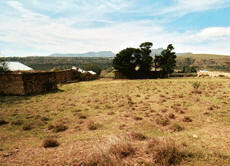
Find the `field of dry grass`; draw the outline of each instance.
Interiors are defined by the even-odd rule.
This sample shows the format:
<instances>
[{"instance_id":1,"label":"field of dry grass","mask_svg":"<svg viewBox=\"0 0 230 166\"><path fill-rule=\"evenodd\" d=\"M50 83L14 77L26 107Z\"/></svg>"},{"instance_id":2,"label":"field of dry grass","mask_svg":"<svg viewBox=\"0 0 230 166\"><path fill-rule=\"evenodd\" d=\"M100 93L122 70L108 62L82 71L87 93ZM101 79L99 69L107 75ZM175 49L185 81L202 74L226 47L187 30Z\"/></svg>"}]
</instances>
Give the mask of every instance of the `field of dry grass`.
<instances>
[{"instance_id":1,"label":"field of dry grass","mask_svg":"<svg viewBox=\"0 0 230 166\"><path fill-rule=\"evenodd\" d=\"M0 165L80 165L84 166L105 165L144 165L148 166L155 165L230 165L230 80L225 78L183 78L178 79L134 80L121 80L103 79L95 81L60 85L58 92L25 97L16 96L6 97L0 96Z\"/></svg>"}]
</instances>

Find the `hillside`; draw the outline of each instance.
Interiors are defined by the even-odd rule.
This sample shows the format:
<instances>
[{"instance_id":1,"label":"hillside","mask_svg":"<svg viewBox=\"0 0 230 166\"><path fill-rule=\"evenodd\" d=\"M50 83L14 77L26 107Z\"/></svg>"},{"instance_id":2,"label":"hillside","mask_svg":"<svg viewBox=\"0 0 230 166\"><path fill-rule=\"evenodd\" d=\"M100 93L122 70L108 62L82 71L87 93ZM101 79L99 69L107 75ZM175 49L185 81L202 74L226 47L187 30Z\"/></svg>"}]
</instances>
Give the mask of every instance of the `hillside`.
<instances>
[{"instance_id":1,"label":"hillside","mask_svg":"<svg viewBox=\"0 0 230 166\"><path fill-rule=\"evenodd\" d=\"M106 161L107 165L135 165L139 166L182 165L229 166L230 160L229 142L230 136L230 111L229 101L230 93L229 80L224 78L211 79L207 78L188 78L184 79L129 80L100 80L60 85L57 92L43 94L24 97L16 96L0 96L0 165L88 165L103 165Z\"/></svg>"},{"instance_id":2,"label":"hillside","mask_svg":"<svg viewBox=\"0 0 230 166\"><path fill-rule=\"evenodd\" d=\"M230 56L221 55L207 54L196 54L189 53L185 54L181 54L177 55L177 67L179 68L183 66L193 66L197 68L198 69L217 70L224 71L230 71Z\"/></svg>"}]
</instances>

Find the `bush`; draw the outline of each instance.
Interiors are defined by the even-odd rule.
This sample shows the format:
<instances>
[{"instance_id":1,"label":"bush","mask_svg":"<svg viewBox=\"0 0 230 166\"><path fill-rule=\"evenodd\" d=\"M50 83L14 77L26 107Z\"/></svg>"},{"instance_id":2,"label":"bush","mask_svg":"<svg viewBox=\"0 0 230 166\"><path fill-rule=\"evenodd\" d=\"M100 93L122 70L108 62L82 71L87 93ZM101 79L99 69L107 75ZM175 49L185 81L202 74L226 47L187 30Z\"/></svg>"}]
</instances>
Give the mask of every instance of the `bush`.
<instances>
[{"instance_id":1,"label":"bush","mask_svg":"<svg viewBox=\"0 0 230 166\"><path fill-rule=\"evenodd\" d=\"M91 130L96 130L98 128L98 124L93 121L89 121L87 125L88 129Z\"/></svg>"},{"instance_id":2,"label":"bush","mask_svg":"<svg viewBox=\"0 0 230 166\"><path fill-rule=\"evenodd\" d=\"M53 129L53 132L60 132L64 131L68 129L68 127L61 123L57 123L59 124L55 124L52 129Z\"/></svg>"},{"instance_id":3,"label":"bush","mask_svg":"<svg viewBox=\"0 0 230 166\"><path fill-rule=\"evenodd\" d=\"M171 128L174 132L179 132L183 130L185 130L183 129L185 128L180 125L176 123L172 125Z\"/></svg>"},{"instance_id":4,"label":"bush","mask_svg":"<svg viewBox=\"0 0 230 166\"><path fill-rule=\"evenodd\" d=\"M192 119L190 117L186 116L183 118L184 123L185 122L192 122Z\"/></svg>"},{"instance_id":5,"label":"bush","mask_svg":"<svg viewBox=\"0 0 230 166\"><path fill-rule=\"evenodd\" d=\"M10 123L6 121L7 120L1 119L0 120L0 126L3 125Z\"/></svg>"},{"instance_id":6,"label":"bush","mask_svg":"<svg viewBox=\"0 0 230 166\"><path fill-rule=\"evenodd\" d=\"M160 118L156 119L156 123L159 125L165 126L169 125L170 121L167 117L158 117Z\"/></svg>"},{"instance_id":7,"label":"bush","mask_svg":"<svg viewBox=\"0 0 230 166\"><path fill-rule=\"evenodd\" d=\"M59 144L58 141L54 138L50 137L52 138L48 138L43 141L43 147L46 148L56 147L60 145Z\"/></svg>"},{"instance_id":8,"label":"bush","mask_svg":"<svg viewBox=\"0 0 230 166\"><path fill-rule=\"evenodd\" d=\"M22 128L24 130L29 130L33 129L33 124L29 122L28 122L24 123L24 124Z\"/></svg>"},{"instance_id":9,"label":"bush","mask_svg":"<svg viewBox=\"0 0 230 166\"><path fill-rule=\"evenodd\" d=\"M14 125L21 125L25 122L22 120L15 120L17 121L12 121L11 124Z\"/></svg>"},{"instance_id":10,"label":"bush","mask_svg":"<svg viewBox=\"0 0 230 166\"><path fill-rule=\"evenodd\" d=\"M78 116L79 119L86 119L88 117L86 115L80 114Z\"/></svg>"},{"instance_id":11,"label":"bush","mask_svg":"<svg viewBox=\"0 0 230 166\"><path fill-rule=\"evenodd\" d=\"M195 82L192 84L194 89L198 89L200 87L200 83L199 82Z\"/></svg>"}]
</instances>

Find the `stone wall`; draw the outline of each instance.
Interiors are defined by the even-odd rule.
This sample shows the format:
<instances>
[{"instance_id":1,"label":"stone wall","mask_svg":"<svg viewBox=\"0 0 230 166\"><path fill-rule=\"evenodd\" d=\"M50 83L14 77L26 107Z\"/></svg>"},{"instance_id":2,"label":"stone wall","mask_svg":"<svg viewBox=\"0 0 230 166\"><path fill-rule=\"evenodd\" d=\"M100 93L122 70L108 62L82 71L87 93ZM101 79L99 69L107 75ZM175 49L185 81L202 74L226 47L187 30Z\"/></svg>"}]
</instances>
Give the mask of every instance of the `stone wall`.
<instances>
[{"instance_id":1,"label":"stone wall","mask_svg":"<svg viewBox=\"0 0 230 166\"><path fill-rule=\"evenodd\" d=\"M45 72L40 71L24 72L18 72L0 73L0 94L7 95L25 95L36 94L46 92L57 89L57 84L59 83L63 83L75 81L87 81L97 79L97 75L93 75L89 73L81 73L76 70L61 70L63 71Z\"/></svg>"},{"instance_id":2,"label":"stone wall","mask_svg":"<svg viewBox=\"0 0 230 166\"><path fill-rule=\"evenodd\" d=\"M14 73L16 74L10 73L6 73L4 74L0 74L0 94L7 95L23 95L25 94L24 85L22 77L22 75L20 74Z\"/></svg>"},{"instance_id":3,"label":"stone wall","mask_svg":"<svg viewBox=\"0 0 230 166\"><path fill-rule=\"evenodd\" d=\"M53 72L36 72L38 73L30 72L26 72L22 73L18 72L13 72L9 73L4 73L0 74L0 94L7 95L24 95L35 94L44 92L48 92L48 91L57 89L57 85L55 73Z\"/></svg>"},{"instance_id":4,"label":"stone wall","mask_svg":"<svg viewBox=\"0 0 230 166\"><path fill-rule=\"evenodd\" d=\"M48 92L52 90L56 90L57 89L57 85L56 76L55 72L43 72L39 73L26 73L22 74L23 84L24 82L24 88L25 94L36 94L44 92Z\"/></svg>"},{"instance_id":5,"label":"stone wall","mask_svg":"<svg viewBox=\"0 0 230 166\"><path fill-rule=\"evenodd\" d=\"M70 82L74 80L78 80L80 77L81 73L76 70L63 70L61 71L57 71L55 72L56 76L56 79L57 83L61 83Z\"/></svg>"}]
</instances>

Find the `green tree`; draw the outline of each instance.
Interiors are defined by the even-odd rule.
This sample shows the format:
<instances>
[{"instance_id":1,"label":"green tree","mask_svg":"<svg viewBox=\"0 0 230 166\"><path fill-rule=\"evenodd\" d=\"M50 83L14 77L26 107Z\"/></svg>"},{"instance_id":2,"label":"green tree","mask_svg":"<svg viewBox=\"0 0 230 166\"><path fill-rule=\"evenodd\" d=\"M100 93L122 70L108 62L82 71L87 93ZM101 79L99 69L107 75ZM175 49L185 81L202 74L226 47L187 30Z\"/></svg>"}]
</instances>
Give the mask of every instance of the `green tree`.
<instances>
[{"instance_id":1,"label":"green tree","mask_svg":"<svg viewBox=\"0 0 230 166\"><path fill-rule=\"evenodd\" d=\"M140 71L142 72L146 72L151 71L153 63L153 59L151 55L150 56L151 52L151 47L154 45L150 42L145 42L141 44L140 47L140 51L141 57L139 65L140 65Z\"/></svg>"},{"instance_id":2,"label":"green tree","mask_svg":"<svg viewBox=\"0 0 230 166\"><path fill-rule=\"evenodd\" d=\"M119 52L113 60L113 67L117 70L123 73L132 73L137 71L140 72L146 72L150 71L152 67L153 59L150 54L151 52L151 48L153 44L150 42L145 42L140 45L140 48L127 48Z\"/></svg>"},{"instance_id":3,"label":"green tree","mask_svg":"<svg viewBox=\"0 0 230 166\"><path fill-rule=\"evenodd\" d=\"M123 73L130 73L135 72L135 69L137 65L138 61L139 60L140 60L139 54L139 50L135 48L127 48L123 50L122 50L117 54L113 60L113 67L117 70Z\"/></svg>"},{"instance_id":4,"label":"green tree","mask_svg":"<svg viewBox=\"0 0 230 166\"><path fill-rule=\"evenodd\" d=\"M176 65L176 54L177 53L173 52L174 48L172 44L169 44L166 50L165 48L161 53L161 54L158 59L159 61L159 65L163 73L168 75L169 74L173 72Z\"/></svg>"}]
</instances>

